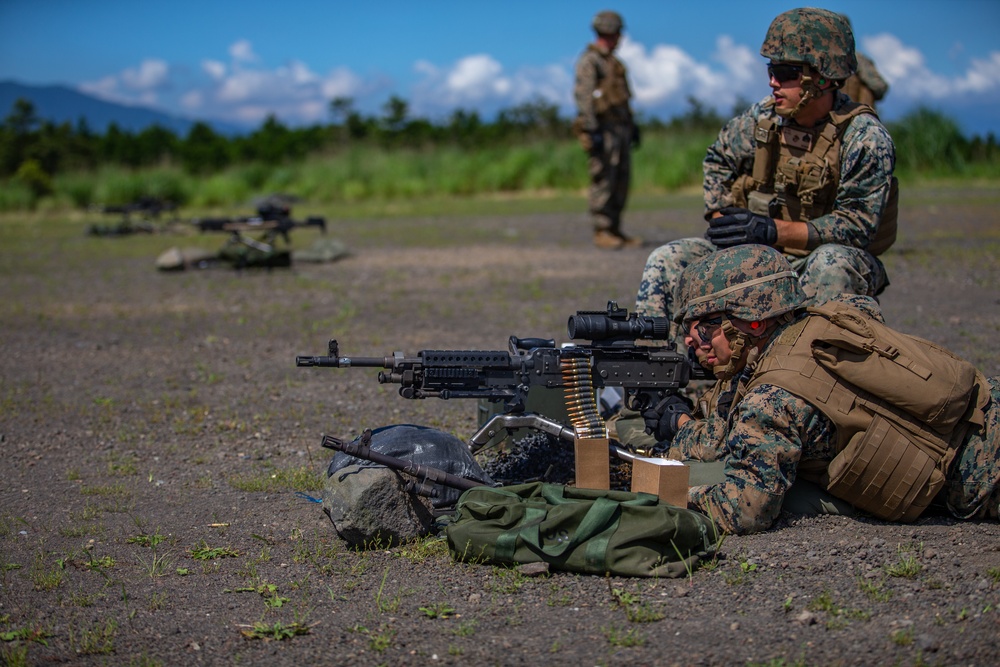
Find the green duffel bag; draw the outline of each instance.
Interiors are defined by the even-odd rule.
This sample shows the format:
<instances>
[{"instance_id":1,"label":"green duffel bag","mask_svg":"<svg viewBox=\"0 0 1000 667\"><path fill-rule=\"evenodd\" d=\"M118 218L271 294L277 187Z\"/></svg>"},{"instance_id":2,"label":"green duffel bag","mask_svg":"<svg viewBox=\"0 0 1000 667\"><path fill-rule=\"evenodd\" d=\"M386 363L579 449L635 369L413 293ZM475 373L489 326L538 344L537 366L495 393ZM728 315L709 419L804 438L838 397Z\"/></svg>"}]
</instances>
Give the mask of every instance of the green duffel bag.
<instances>
[{"instance_id":1,"label":"green duffel bag","mask_svg":"<svg viewBox=\"0 0 1000 667\"><path fill-rule=\"evenodd\" d=\"M475 563L512 564L547 562L554 569L592 574L646 577L678 577L687 574L700 560L713 556L720 537L717 528L707 516L691 510L670 505L651 494L581 489L538 482L504 487L478 487L465 491L459 498L455 512L445 527L450 552L456 560Z\"/></svg>"}]
</instances>

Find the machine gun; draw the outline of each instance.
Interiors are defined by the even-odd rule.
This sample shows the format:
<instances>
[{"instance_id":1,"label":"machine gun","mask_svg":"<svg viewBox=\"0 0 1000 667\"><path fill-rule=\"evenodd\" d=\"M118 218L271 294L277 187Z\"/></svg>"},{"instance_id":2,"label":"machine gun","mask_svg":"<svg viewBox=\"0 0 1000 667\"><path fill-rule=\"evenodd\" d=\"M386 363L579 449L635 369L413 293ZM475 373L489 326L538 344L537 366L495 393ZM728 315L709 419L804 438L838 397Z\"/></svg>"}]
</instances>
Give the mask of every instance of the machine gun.
<instances>
[{"instance_id":1,"label":"machine gun","mask_svg":"<svg viewBox=\"0 0 1000 667\"><path fill-rule=\"evenodd\" d=\"M337 340L329 340L329 356L296 356L297 367L369 367L385 369L378 374L379 383L400 385L399 394L406 399L439 398L443 399L484 398L492 402L503 401L504 412L493 416L468 440L471 452L500 441L496 435L527 427L571 442L576 437L607 437L607 427L597 407L596 391L604 387L621 387L626 407L642 412L683 388L693 379L708 378L704 370L686 355L677 352L673 343L662 347L635 344L639 340L668 341L670 320L665 317L641 317L627 312L611 300L605 311L579 311L568 319L568 335L571 340L588 340L590 344L570 344L558 348L551 339L509 337L507 351L449 350L422 350L412 357L398 351L383 357L341 357ZM564 390L570 423L568 427L546 416L524 411L529 391L536 387ZM632 458L618 447L623 458Z\"/></svg>"},{"instance_id":2,"label":"machine gun","mask_svg":"<svg viewBox=\"0 0 1000 667\"><path fill-rule=\"evenodd\" d=\"M279 247L278 242L279 237L286 244L290 243L290 232L296 228L316 226L325 234L326 230L326 218L312 216L303 221L292 219L291 214L291 203L294 199L284 195L271 195L257 202L257 216L229 218L205 218L192 220L192 225L202 232L225 232L231 235L218 254L217 259L231 263L237 268L261 267L270 268L291 266L291 254L290 249ZM250 235L260 233L256 238Z\"/></svg>"},{"instance_id":3,"label":"machine gun","mask_svg":"<svg viewBox=\"0 0 1000 667\"><path fill-rule=\"evenodd\" d=\"M123 217L118 224L94 224L89 226L87 230L88 235L110 237L117 237L140 233L146 233L151 234L174 230L173 223L177 222L176 205L173 201L150 196L144 196L132 202L121 205L111 205L91 208L105 214L119 214ZM164 212L174 212L173 216L165 225L159 222L160 214ZM141 216L139 220L131 219L134 214Z\"/></svg>"}]
</instances>

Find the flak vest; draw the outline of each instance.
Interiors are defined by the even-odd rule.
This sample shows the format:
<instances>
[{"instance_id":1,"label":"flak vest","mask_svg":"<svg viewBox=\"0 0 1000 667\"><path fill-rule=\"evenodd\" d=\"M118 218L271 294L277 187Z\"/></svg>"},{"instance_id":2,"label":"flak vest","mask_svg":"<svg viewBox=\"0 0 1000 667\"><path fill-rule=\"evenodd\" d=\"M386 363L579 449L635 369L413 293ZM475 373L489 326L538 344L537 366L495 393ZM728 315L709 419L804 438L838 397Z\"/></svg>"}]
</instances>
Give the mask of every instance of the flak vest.
<instances>
[{"instance_id":1,"label":"flak vest","mask_svg":"<svg viewBox=\"0 0 1000 667\"><path fill-rule=\"evenodd\" d=\"M756 144L752 172L737 177L732 187L734 204L759 214L790 221L805 222L829 213L833 210L840 178L842 135L854 117L864 114L878 115L870 106L850 102L829 114L830 120L815 128L805 128L793 124L781 125L772 117L761 118L756 126L754 138ZM866 249L872 254L879 255L889 248L896 240L898 211L898 180L892 176L889 194L875 237ZM788 255L807 256L810 250L782 249ZM767 102L765 111L774 103Z\"/></svg>"},{"instance_id":2,"label":"flak vest","mask_svg":"<svg viewBox=\"0 0 1000 667\"><path fill-rule=\"evenodd\" d=\"M631 94L627 81L626 70L622 62L611 53L605 53L592 44L587 47L591 52L597 54L600 64L596 68L597 86L593 93L593 100L594 112L599 124L632 124L632 114L629 105ZM577 135L582 131L582 127L574 127L574 131ZM579 118L574 126L579 124Z\"/></svg>"},{"instance_id":3,"label":"flak vest","mask_svg":"<svg viewBox=\"0 0 1000 667\"><path fill-rule=\"evenodd\" d=\"M970 429L983 429L990 395L985 377L972 365L931 342L895 331L847 304L831 302L807 310L808 316L783 328L754 368L750 379L740 394L761 385L773 385L794 394L820 410L836 428L836 455L831 461L805 460L799 464L799 475L826 488L830 493L879 518L892 521L912 522L925 510L943 486L950 465Z\"/></svg>"}]
</instances>

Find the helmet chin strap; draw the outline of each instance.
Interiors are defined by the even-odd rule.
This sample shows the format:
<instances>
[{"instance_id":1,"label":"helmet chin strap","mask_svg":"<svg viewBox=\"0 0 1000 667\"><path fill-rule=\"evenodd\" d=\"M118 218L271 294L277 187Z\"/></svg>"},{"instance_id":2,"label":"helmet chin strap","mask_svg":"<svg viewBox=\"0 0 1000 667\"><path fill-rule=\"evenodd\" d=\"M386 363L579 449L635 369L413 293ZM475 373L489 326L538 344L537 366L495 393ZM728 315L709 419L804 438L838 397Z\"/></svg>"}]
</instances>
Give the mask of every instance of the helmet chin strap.
<instances>
[{"instance_id":1,"label":"helmet chin strap","mask_svg":"<svg viewBox=\"0 0 1000 667\"><path fill-rule=\"evenodd\" d=\"M750 335L739 330L732 323L728 315L724 315L721 327L724 334L729 343L731 354L729 361L725 364L713 366L713 374L720 380L728 380L734 377L740 370L739 363L744 353L753 347L750 340Z\"/></svg>"},{"instance_id":2,"label":"helmet chin strap","mask_svg":"<svg viewBox=\"0 0 1000 667\"><path fill-rule=\"evenodd\" d=\"M754 331L753 335L742 331L733 324L728 315L723 315L721 328L729 343L731 354L729 361L725 364L713 366L712 371L717 379L725 381L733 378L745 367L755 363L760 353L757 343L770 334L781 323L790 321L791 313L787 313L766 325L766 320L761 322L751 322L750 326ZM740 364L745 354L747 363Z\"/></svg>"},{"instance_id":3,"label":"helmet chin strap","mask_svg":"<svg viewBox=\"0 0 1000 667\"><path fill-rule=\"evenodd\" d=\"M807 104L814 99L823 95L826 91L820 87L820 82L825 82L824 78L819 74L814 72L808 64L804 64L801 80L801 86L803 90L803 94L798 103L793 109L775 109L776 113L783 118L794 119Z\"/></svg>"}]
</instances>

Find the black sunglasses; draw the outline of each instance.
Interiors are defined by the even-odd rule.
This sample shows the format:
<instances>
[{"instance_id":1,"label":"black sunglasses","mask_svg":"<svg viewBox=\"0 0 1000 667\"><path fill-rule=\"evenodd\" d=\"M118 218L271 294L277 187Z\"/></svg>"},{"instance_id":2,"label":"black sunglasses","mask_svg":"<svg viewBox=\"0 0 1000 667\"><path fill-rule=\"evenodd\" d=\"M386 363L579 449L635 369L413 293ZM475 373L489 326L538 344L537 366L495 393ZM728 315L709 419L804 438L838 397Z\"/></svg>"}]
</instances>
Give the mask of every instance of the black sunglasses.
<instances>
[{"instance_id":1,"label":"black sunglasses","mask_svg":"<svg viewBox=\"0 0 1000 667\"><path fill-rule=\"evenodd\" d=\"M694 329L698 340L703 345L708 345L711 341L717 328L722 325L722 315L700 321Z\"/></svg>"},{"instance_id":2,"label":"black sunglasses","mask_svg":"<svg viewBox=\"0 0 1000 667\"><path fill-rule=\"evenodd\" d=\"M797 79L803 74L803 67L798 65L778 64L770 64L767 69L769 77L773 78L780 83L783 83Z\"/></svg>"}]
</instances>

